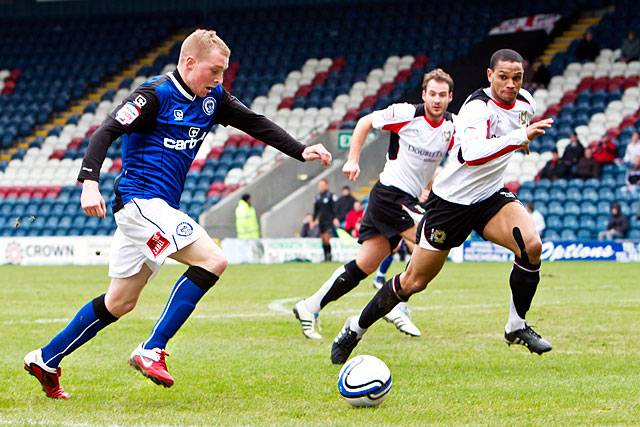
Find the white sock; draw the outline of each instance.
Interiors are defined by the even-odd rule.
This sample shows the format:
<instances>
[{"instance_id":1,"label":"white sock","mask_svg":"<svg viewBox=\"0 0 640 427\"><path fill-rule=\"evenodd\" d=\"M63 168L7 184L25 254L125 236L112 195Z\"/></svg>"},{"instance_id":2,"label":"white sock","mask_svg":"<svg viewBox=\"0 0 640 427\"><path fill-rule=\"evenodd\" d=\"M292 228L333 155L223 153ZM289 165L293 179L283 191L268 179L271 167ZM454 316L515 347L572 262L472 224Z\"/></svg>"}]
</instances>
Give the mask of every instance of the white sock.
<instances>
[{"instance_id":1,"label":"white sock","mask_svg":"<svg viewBox=\"0 0 640 427\"><path fill-rule=\"evenodd\" d=\"M516 330L523 329L525 326L525 320L521 318L518 314L513 301L513 297L511 297L509 315L509 319L505 327L505 331L508 333L512 332Z\"/></svg>"},{"instance_id":2,"label":"white sock","mask_svg":"<svg viewBox=\"0 0 640 427\"><path fill-rule=\"evenodd\" d=\"M366 329L361 328L359 324L359 319L360 315L356 316L351 317L349 328L353 331L357 333L358 337L359 338L363 337L362 336L366 331Z\"/></svg>"},{"instance_id":3,"label":"white sock","mask_svg":"<svg viewBox=\"0 0 640 427\"><path fill-rule=\"evenodd\" d=\"M343 266L338 267L325 283L311 296L304 300L306 308L313 313L319 313L321 310L321 302L325 295L328 293L336 279L345 272L344 264Z\"/></svg>"}]
</instances>

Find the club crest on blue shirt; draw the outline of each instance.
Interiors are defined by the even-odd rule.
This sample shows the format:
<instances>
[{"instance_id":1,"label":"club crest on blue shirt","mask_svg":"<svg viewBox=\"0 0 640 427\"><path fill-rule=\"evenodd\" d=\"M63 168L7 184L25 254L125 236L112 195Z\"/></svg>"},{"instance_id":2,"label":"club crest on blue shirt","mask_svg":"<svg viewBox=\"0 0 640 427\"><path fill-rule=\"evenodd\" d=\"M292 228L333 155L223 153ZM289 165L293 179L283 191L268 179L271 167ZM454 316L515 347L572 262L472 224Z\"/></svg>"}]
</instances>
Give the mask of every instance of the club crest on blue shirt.
<instances>
[{"instance_id":1,"label":"club crest on blue shirt","mask_svg":"<svg viewBox=\"0 0 640 427\"><path fill-rule=\"evenodd\" d=\"M216 103L215 99L212 97L209 97L205 98L202 104L203 111L208 115L212 115L215 109Z\"/></svg>"},{"instance_id":2,"label":"club crest on blue shirt","mask_svg":"<svg viewBox=\"0 0 640 427\"><path fill-rule=\"evenodd\" d=\"M177 226L176 230L176 234L177 234L182 237L186 237L190 236L193 232L193 226L187 222L182 222Z\"/></svg>"},{"instance_id":3,"label":"club crest on blue shirt","mask_svg":"<svg viewBox=\"0 0 640 427\"><path fill-rule=\"evenodd\" d=\"M195 127L190 127L189 131L188 133L190 138L195 138L198 136L200 129L201 128Z\"/></svg>"}]
</instances>

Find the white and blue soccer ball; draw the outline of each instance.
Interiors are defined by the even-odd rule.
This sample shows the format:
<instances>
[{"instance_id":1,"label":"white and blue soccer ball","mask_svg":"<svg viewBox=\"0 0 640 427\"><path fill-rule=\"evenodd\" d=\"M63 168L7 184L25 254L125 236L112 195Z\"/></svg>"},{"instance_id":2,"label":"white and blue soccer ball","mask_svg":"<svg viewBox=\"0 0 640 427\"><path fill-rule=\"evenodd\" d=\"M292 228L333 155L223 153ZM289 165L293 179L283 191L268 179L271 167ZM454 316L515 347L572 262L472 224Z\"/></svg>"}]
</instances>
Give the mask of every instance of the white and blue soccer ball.
<instances>
[{"instance_id":1,"label":"white and blue soccer ball","mask_svg":"<svg viewBox=\"0 0 640 427\"><path fill-rule=\"evenodd\" d=\"M353 406L358 407L367 407L376 406L382 403L387 397L392 385L392 379L390 371L384 362L374 356L366 355L361 355L351 359L344 365L340 371L338 381L338 390L344 400Z\"/></svg>"}]
</instances>

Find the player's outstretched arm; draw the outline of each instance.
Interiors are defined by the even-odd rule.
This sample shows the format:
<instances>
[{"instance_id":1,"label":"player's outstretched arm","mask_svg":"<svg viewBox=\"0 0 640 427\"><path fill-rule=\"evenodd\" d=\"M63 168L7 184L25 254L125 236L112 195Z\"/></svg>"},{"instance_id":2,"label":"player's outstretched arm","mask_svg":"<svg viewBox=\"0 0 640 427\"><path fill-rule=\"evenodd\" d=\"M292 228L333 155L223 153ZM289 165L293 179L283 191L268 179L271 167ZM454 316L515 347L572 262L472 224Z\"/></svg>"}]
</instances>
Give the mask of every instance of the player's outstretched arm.
<instances>
[{"instance_id":1,"label":"player's outstretched arm","mask_svg":"<svg viewBox=\"0 0 640 427\"><path fill-rule=\"evenodd\" d=\"M370 114L361 118L357 123L352 136L347 160L342 169L343 174L351 181L355 181L358 177L360 173L359 160L362 149L367 136L372 128L372 116Z\"/></svg>"}]
</instances>

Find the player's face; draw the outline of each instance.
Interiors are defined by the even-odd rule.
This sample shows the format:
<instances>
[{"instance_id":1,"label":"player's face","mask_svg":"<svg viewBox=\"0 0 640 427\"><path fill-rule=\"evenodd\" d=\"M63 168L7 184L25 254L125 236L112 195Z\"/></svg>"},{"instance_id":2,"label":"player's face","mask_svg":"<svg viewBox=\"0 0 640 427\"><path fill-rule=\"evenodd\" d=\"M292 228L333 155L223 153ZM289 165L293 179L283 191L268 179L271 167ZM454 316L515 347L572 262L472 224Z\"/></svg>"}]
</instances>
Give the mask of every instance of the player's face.
<instances>
[{"instance_id":1,"label":"player's face","mask_svg":"<svg viewBox=\"0 0 640 427\"><path fill-rule=\"evenodd\" d=\"M223 83L223 73L228 68L229 62L229 58L221 53L218 49L214 49L209 52L202 54L200 59L194 59L186 64L190 74L188 83L192 91L199 97L204 97L216 86Z\"/></svg>"},{"instance_id":2,"label":"player's face","mask_svg":"<svg viewBox=\"0 0 640 427\"><path fill-rule=\"evenodd\" d=\"M423 102L424 100L425 111L428 118L433 121L439 121L442 117L452 99L452 94L450 91L449 85L445 82L432 79L427 83L427 87L423 91L422 96Z\"/></svg>"},{"instance_id":3,"label":"player's face","mask_svg":"<svg viewBox=\"0 0 640 427\"><path fill-rule=\"evenodd\" d=\"M524 73L522 63L518 62L498 61L493 70L488 68L487 73L488 79L490 83L493 96L499 101L504 104L513 104L522 85Z\"/></svg>"}]
</instances>

